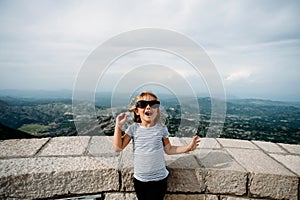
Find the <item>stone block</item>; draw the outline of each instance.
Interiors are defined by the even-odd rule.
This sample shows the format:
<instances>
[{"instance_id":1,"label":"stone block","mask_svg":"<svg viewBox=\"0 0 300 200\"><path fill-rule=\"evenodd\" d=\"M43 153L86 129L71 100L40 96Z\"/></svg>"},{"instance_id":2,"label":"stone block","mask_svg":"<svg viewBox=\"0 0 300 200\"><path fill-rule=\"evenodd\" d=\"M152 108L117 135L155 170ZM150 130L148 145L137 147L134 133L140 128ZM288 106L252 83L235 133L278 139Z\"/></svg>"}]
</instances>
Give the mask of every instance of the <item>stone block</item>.
<instances>
[{"instance_id":1,"label":"stone block","mask_svg":"<svg viewBox=\"0 0 300 200\"><path fill-rule=\"evenodd\" d=\"M204 149L220 149L221 147L217 140L215 139L217 138L201 138L201 142L200 143L199 148Z\"/></svg>"},{"instance_id":2,"label":"stone block","mask_svg":"<svg viewBox=\"0 0 300 200\"><path fill-rule=\"evenodd\" d=\"M40 153L40 156L68 156L72 155L73 156L77 155L79 156L84 154L87 149L90 138L89 136L73 136L69 137L60 137L52 138Z\"/></svg>"},{"instance_id":3,"label":"stone block","mask_svg":"<svg viewBox=\"0 0 300 200\"><path fill-rule=\"evenodd\" d=\"M170 155L166 156L166 159L167 167L170 173L169 172L168 185L168 191L171 192L203 192L205 189L204 184L203 173L201 169L194 156L190 154L182 154L180 155Z\"/></svg>"},{"instance_id":4,"label":"stone block","mask_svg":"<svg viewBox=\"0 0 300 200\"><path fill-rule=\"evenodd\" d=\"M279 143L279 145L285 149L290 153L295 154L300 154L300 145L292 144L285 144Z\"/></svg>"},{"instance_id":5,"label":"stone block","mask_svg":"<svg viewBox=\"0 0 300 200\"><path fill-rule=\"evenodd\" d=\"M243 149L227 148L227 151L232 155L234 159L250 172L266 174L273 174L287 176L294 176L292 173L283 166L277 162L267 154L259 150Z\"/></svg>"},{"instance_id":6,"label":"stone block","mask_svg":"<svg viewBox=\"0 0 300 200\"><path fill-rule=\"evenodd\" d=\"M186 145L182 142L181 138L175 137L169 137L170 143L174 146L179 146Z\"/></svg>"},{"instance_id":7,"label":"stone block","mask_svg":"<svg viewBox=\"0 0 300 200\"><path fill-rule=\"evenodd\" d=\"M30 157L35 155L40 149L49 139L50 138L44 138L40 139L22 139L10 140L6 140L0 141L0 158L19 157Z\"/></svg>"},{"instance_id":8,"label":"stone block","mask_svg":"<svg viewBox=\"0 0 300 200\"><path fill-rule=\"evenodd\" d=\"M250 195L254 197L263 197L277 199L282 199L297 200L298 198L298 178L289 176L283 176L272 174L251 174L249 180L250 180L249 185L249 187Z\"/></svg>"},{"instance_id":9,"label":"stone block","mask_svg":"<svg viewBox=\"0 0 300 200\"><path fill-rule=\"evenodd\" d=\"M287 153L287 151L286 151L281 147L275 143L270 142L258 141L251 141L258 146L266 152L273 153Z\"/></svg>"},{"instance_id":10,"label":"stone block","mask_svg":"<svg viewBox=\"0 0 300 200\"><path fill-rule=\"evenodd\" d=\"M250 198L244 197L230 196L224 196L223 194L220 198L220 200L262 200L264 199L256 198Z\"/></svg>"},{"instance_id":11,"label":"stone block","mask_svg":"<svg viewBox=\"0 0 300 200\"><path fill-rule=\"evenodd\" d=\"M285 166L296 174L297 174L298 177L300 177L300 155L295 155L277 154L270 154L271 156L283 165L285 165Z\"/></svg>"},{"instance_id":12,"label":"stone block","mask_svg":"<svg viewBox=\"0 0 300 200\"><path fill-rule=\"evenodd\" d=\"M68 196L67 198L67 196L63 198L55 198L55 200L81 200L79 199L84 200L88 200L88 199L92 200L96 199L95 200L103 199L103 194L99 193L101 194L84 195L80 196L82 195L78 196L79 195L72 196Z\"/></svg>"},{"instance_id":13,"label":"stone block","mask_svg":"<svg viewBox=\"0 0 300 200\"><path fill-rule=\"evenodd\" d=\"M226 148L226 147L233 148L239 148L254 149L258 149L258 147L251 142L246 140L229 139L222 138L218 138L217 140L222 146Z\"/></svg>"},{"instance_id":14,"label":"stone block","mask_svg":"<svg viewBox=\"0 0 300 200\"><path fill-rule=\"evenodd\" d=\"M215 139L217 138L200 138L201 141L200 142L198 147L196 148L199 149L220 149L221 147L217 140ZM181 138L180 138L184 145L188 145L190 143L191 139L192 138L188 138L185 137Z\"/></svg>"},{"instance_id":15,"label":"stone block","mask_svg":"<svg viewBox=\"0 0 300 200\"><path fill-rule=\"evenodd\" d=\"M126 193L117 192L113 193L105 193L104 196L104 200L137 200L136 194L134 193Z\"/></svg>"},{"instance_id":16,"label":"stone block","mask_svg":"<svg viewBox=\"0 0 300 200\"><path fill-rule=\"evenodd\" d=\"M250 172L248 185L250 195L254 197L263 197L279 199L297 199L298 195L298 177L291 172L262 151L250 149L244 149L228 148L227 150L233 157L239 163Z\"/></svg>"},{"instance_id":17,"label":"stone block","mask_svg":"<svg viewBox=\"0 0 300 200\"><path fill-rule=\"evenodd\" d=\"M208 169L205 174L205 180L206 180L205 184L207 187L207 191L210 193L216 194L220 193L223 194L242 195L246 194L246 187L247 175L248 174L235 171L224 170L220 170Z\"/></svg>"},{"instance_id":18,"label":"stone block","mask_svg":"<svg viewBox=\"0 0 300 200\"><path fill-rule=\"evenodd\" d=\"M211 151L207 150L209 152L205 158L198 158L198 160L205 169L205 183L207 192L215 194L225 194L242 195L246 194L247 178L247 173L226 151L222 150L215 150Z\"/></svg>"},{"instance_id":19,"label":"stone block","mask_svg":"<svg viewBox=\"0 0 300 200\"><path fill-rule=\"evenodd\" d=\"M107 136L93 136L91 139L89 147L87 152L89 156L90 155L96 157L116 157L120 156L120 153L115 152L113 148L113 137Z\"/></svg>"},{"instance_id":20,"label":"stone block","mask_svg":"<svg viewBox=\"0 0 300 200\"><path fill-rule=\"evenodd\" d=\"M104 191L115 191L119 189L119 175L115 165L117 162L116 158L103 158L102 160L85 157L36 157L34 158L4 159L0 161L0 198L13 197L21 199L50 198L57 196L75 194L73 195L98 193Z\"/></svg>"},{"instance_id":21,"label":"stone block","mask_svg":"<svg viewBox=\"0 0 300 200\"><path fill-rule=\"evenodd\" d=\"M218 200L218 196L217 195L201 194L166 194L165 198L163 199L166 200Z\"/></svg>"},{"instance_id":22,"label":"stone block","mask_svg":"<svg viewBox=\"0 0 300 200\"><path fill-rule=\"evenodd\" d=\"M132 142L128 144L128 145L121 153L118 162L118 168L121 174L121 191L134 191L133 176L134 171L133 154L133 147Z\"/></svg>"},{"instance_id":23,"label":"stone block","mask_svg":"<svg viewBox=\"0 0 300 200\"><path fill-rule=\"evenodd\" d=\"M219 199L217 195L210 194L206 194L205 196L205 200L218 200Z\"/></svg>"}]
</instances>

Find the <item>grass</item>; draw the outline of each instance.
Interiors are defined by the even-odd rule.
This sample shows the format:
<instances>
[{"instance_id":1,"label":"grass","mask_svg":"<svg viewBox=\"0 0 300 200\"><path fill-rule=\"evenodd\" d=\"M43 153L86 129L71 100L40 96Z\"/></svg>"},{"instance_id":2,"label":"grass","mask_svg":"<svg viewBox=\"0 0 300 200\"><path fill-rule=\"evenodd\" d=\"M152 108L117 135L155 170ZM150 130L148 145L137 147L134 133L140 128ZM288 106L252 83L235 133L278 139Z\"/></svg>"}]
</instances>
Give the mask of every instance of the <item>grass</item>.
<instances>
[{"instance_id":1,"label":"grass","mask_svg":"<svg viewBox=\"0 0 300 200\"><path fill-rule=\"evenodd\" d=\"M23 131L29 133L33 135L38 135L38 134L47 130L48 130L49 126L42 125L38 124L25 124L18 129L18 130Z\"/></svg>"}]
</instances>

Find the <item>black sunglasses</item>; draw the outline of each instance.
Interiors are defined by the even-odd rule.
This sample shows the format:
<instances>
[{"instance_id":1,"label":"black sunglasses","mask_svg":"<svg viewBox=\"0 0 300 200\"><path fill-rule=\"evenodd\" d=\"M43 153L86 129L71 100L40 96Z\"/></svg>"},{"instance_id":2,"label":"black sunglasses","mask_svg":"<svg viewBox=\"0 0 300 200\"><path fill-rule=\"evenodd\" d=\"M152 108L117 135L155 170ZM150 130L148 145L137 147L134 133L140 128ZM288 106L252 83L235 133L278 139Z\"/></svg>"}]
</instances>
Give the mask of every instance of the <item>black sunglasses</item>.
<instances>
[{"instance_id":1,"label":"black sunglasses","mask_svg":"<svg viewBox=\"0 0 300 200\"><path fill-rule=\"evenodd\" d=\"M146 108L148 105L152 108L158 108L160 106L160 102L156 100L149 101L141 100L137 102L136 105L137 108Z\"/></svg>"}]
</instances>

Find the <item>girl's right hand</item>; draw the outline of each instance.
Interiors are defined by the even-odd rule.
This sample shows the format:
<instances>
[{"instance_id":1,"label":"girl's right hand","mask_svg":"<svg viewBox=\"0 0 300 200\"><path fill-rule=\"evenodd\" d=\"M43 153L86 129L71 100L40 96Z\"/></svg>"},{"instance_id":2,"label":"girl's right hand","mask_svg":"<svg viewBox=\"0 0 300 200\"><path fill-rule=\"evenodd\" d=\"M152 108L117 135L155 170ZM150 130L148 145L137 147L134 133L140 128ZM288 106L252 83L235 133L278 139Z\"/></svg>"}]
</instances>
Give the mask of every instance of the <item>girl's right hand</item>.
<instances>
[{"instance_id":1,"label":"girl's right hand","mask_svg":"<svg viewBox=\"0 0 300 200\"><path fill-rule=\"evenodd\" d=\"M122 127L126 122L128 115L124 114L126 113L121 113L117 116L116 121L116 126L118 126L119 128L123 128Z\"/></svg>"}]
</instances>

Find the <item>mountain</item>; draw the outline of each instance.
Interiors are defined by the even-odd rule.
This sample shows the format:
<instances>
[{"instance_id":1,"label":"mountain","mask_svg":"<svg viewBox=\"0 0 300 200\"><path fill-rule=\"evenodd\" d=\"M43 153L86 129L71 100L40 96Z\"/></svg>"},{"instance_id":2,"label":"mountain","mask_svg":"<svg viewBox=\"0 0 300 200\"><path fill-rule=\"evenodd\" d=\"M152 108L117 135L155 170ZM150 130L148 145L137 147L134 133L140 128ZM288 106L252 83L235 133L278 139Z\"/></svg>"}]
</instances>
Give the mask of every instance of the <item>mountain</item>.
<instances>
[{"instance_id":1,"label":"mountain","mask_svg":"<svg viewBox=\"0 0 300 200\"><path fill-rule=\"evenodd\" d=\"M18 98L31 99L59 99L71 99L72 97L72 90L55 90L51 91L47 90L11 90L8 89L4 90L0 90L0 96L6 96Z\"/></svg>"},{"instance_id":2,"label":"mountain","mask_svg":"<svg viewBox=\"0 0 300 200\"><path fill-rule=\"evenodd\" d=\"M257 99L253 99L249 98L251 99L227 99L227 102L233 103L239 105L246 105L263 106L294 106L300 108L300 102L291 102L277 101L269 100Z\"/></svg>"},{"instance_id":3,"label":"mountain","mask_svg":"<svg viewBox=\"0 0 300 200\"><path fill-rule=\"evenodd\" d=\"M25 132L10 128L6 126L1 123L0 124L0 140L15 139L32 138L36 138L36 136L34 136Z\"/></svg>"},{"instance_id":4,"label":"mountain","mask_svg":"<svg viewBox=\"0 0 300 200\"><path fill-rule=\"evenodd\" d=\"M126 111L126 108L129 104L127 96L119 94L112 97L110 93L97 93L95 96L95 109L89 110L92 102L81 101L78 108L85 113L77 112L73 113L72 98L58 98L54 96L51 98L29 98L10 96L4 96L0 94L0 123L5 126L10 128L28 132L39 137L50 137L74 135L83 134L78 129L77 125L78 120L85 120L87 116L86 113L92 113L89 119L95 122L94 127L84 126L84 134L96 134L112 135L114 130L115 114ZM276 142L300 144L300 104L296 102L285 102L256 99L230 99L226 101L226 114L223 128L219 137L250 140L259 140ZM199 134L204 138L210 125L218 122L212 122L211 115L211 106L212 102L210 97L203 97L196 99L189 97L181 97L180 102L176 96L164 95L160 94L162 113L171 136L188 136L192 134ZM1 128L11 133L12 129ZM214 98L216 104L218 100ZM199 109L199 113L194 113ZM132 119L127 122L131 123Z\"/></svg>"}]
</instances>

